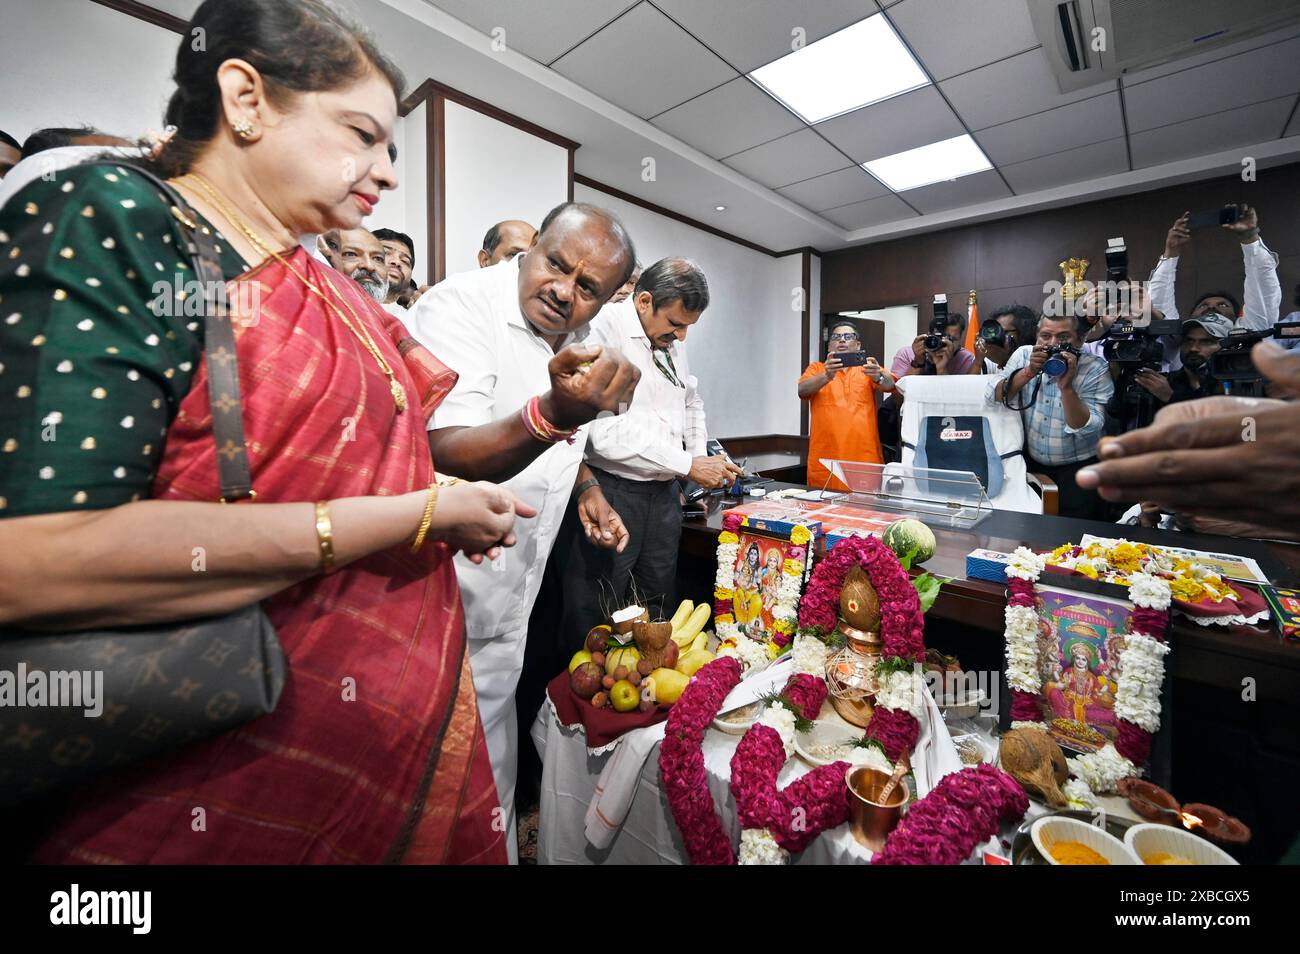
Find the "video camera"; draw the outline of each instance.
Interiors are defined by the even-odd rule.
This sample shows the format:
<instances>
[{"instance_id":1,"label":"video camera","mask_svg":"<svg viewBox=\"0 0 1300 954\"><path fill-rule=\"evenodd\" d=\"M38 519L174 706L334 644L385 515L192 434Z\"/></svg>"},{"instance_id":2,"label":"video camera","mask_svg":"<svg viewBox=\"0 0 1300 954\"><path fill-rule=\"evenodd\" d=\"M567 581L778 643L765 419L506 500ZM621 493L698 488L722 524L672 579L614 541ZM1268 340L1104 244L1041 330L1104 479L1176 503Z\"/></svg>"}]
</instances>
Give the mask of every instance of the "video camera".
<instances>
[{"instance_id":1,"label":"video camera","mask_svg":"<svg viewBox=\"0 0 1300 954\"><path fill-rule=\"evenodd\" d=\"M1118 319L1109 330L1103 349L1105 360L1121 365L1121 372L1147 368L1160 371L1164 358L1164 347L1159 338L1166 335L1181 335L1181 324L1177 319L1155 320L1147 316ZM1107 289L1128 281L1128 260L1126 246L1122 237L1109 239L1105 257L1107 269ZM1108 303L1102 301L1103 309Z\"/></svg>"},{"instance_id":2,"label":"video camera","mask_svg":"<svg viewBox=\"0 0 1300 954\"><path fill-rule=\"evenodd\" d=\"M1270 338L1293 340L1300 339L1300 321L1277 322L1272 329L1263 331L1234 331L1222 340L1218 351L1211 355L1209 361L1209 374L1213 379L1223 382L1262 382L1262 376L1252 363L1250 351L1257 342Z\"/></svg>"}]
</instances>

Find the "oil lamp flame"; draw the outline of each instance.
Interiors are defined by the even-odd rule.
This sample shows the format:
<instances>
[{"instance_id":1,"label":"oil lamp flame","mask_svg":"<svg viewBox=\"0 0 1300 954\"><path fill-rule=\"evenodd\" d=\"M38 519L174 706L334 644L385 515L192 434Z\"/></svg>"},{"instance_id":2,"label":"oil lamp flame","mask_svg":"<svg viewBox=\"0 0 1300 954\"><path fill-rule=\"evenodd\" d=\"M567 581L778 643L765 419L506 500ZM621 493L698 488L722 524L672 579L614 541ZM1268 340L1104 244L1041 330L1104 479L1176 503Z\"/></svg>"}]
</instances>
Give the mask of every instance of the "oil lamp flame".
<instances>
[{"instance_id":1,"label":"oil lamp flame","mask_svg":"<svg viewBox=\"0 0 1300 954\"><path fill-rule=\"evenodd\" d=\"M1190 830L1203 825L1202 819L1196 816L1186 812L1179 812L1180 819L1186 828Z\"/></svg>"}]
</instances>

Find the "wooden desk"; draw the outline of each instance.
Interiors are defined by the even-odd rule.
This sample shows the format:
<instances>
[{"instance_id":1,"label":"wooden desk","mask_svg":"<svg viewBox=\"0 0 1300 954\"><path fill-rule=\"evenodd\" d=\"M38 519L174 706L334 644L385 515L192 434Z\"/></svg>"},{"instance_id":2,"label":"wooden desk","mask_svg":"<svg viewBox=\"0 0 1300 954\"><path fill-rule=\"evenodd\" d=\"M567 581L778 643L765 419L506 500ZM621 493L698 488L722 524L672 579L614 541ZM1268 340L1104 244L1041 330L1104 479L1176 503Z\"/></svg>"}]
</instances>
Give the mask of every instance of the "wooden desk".
<instances>
[{"instance_id":1,"label":"wooden desk","mask_svg":"<svg viewBox=\"0 0 1300 954\"><path fill-rule=\"evenodd\" d=\"M1042 550L1079 539L1084 533L1124 537L1130 540L1237 554L1255 559L1273 582L1294 585L1300 578L1300 546L1148 529L1061 517L998 511L970 532L935 528L936 554L923 569L950 578L927 617L930 625L943 620L982 630L1002 640L1005 603L1004 586L965 578L965 555L979 547L1008 553L1021 544ZM1204 627L1176 615L1171 630L1170 672L1173 678L1241 693L1244 679L1253 679L1258 699L1293 705L1300 699L1300 643L1283 639L1271 626ZM738 505L736 499L712 497L707 517L688 518L684 523L681 545L682 571L678 576L684 595L697 600L711 598L703 588L712 584L714 573L702 565L714 562L722 511ZM772 483L769 490L795 485Z\"/></svg>"}]
</instances>

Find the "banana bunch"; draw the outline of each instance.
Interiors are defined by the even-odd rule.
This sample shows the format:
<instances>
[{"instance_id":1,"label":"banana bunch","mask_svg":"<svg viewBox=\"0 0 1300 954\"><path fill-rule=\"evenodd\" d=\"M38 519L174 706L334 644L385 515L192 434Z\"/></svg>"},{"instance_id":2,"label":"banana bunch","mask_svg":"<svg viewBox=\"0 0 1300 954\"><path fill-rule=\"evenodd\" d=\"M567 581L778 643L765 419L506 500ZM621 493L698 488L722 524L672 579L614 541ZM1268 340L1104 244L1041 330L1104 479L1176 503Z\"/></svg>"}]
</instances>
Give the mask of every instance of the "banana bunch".
<instances>
[{"instance_id":1,"label":"banana bunch","mask_svg":"<svg viewBox=\"0 0 1300 954\"><path fill-rule=\"evenodd\" d=\"M696 606L689 600L683 600L671 620L673 629L672 638L680 650L676 670L692 677L697 670L715 658L707 649L707 634L702 631L710 616L710 607L706 602Z\"/></svg>"}]
</instances>

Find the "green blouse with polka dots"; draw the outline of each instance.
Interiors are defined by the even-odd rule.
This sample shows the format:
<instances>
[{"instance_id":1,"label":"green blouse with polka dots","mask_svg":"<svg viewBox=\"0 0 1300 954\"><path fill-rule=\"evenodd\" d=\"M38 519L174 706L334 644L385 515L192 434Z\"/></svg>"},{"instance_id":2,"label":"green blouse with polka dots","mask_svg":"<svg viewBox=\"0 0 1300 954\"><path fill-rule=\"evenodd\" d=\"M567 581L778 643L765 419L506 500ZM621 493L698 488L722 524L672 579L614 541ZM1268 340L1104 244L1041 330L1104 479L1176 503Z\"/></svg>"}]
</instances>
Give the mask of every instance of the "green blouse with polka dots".
<instances>
[{"instance_id":1,"label":"green blouse with polka dots","mask_svg":"<svg viewBox=\"0 0 1300 954\"><path fill-rule=\"evenodd\" d=\"M102 509L147 497L161 457L164 434L202 359L201 294L169 204L153 185L126 165L94 164L75 167L28 184L0 210L0 518L55 512ZM245 271L244 261L220 240L221 266L227 280ZM200 227L216 230L203 219Z\"/></svg>"}]
</instances>

